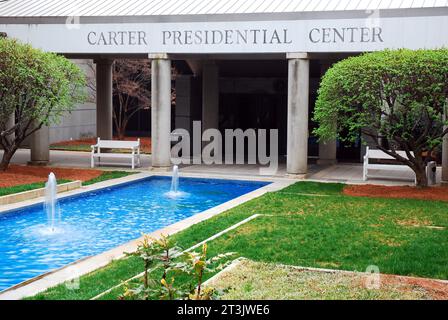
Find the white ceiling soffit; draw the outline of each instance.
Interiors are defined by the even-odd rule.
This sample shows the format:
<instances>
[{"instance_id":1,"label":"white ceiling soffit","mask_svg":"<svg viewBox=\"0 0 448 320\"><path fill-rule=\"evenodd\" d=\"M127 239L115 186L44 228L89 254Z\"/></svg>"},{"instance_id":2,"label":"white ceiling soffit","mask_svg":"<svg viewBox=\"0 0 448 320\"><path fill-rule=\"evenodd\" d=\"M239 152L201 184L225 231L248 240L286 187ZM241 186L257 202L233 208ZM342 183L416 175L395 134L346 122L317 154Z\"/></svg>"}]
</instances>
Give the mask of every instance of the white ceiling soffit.
<instances>
[{"instance_id":1,"label":"white ceiling soffit","mask_svg":"<svg viewBox=\"0 0 448 320\"><path fill-rule=\"evenodd\" d=\"M83 16L159 16L229 14L272 13L317 12L359 10L373 10L396 9L448 7L448 0L129 0L125 1L121 0L8 0L4 1L0 0L0 17L63 17L75 15Z\"/></svg>"}]
</instances>

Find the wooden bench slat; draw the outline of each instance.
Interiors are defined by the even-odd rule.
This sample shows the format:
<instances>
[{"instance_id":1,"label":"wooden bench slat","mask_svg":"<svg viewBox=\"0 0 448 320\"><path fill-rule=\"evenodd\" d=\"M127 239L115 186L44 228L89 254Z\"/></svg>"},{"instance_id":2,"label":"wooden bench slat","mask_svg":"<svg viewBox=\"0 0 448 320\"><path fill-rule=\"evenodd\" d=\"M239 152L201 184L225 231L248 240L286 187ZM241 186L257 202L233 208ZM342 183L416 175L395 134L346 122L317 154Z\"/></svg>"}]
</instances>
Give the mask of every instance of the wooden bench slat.
<instances>
[{"instance_id":1,"label":"wooden bench slat","mask_svg":"<svg viewBox=\"0 0 448 320\"><path fill-rule=\"evenodd\" d=\"M130 154L132 153L127 154L121 153L96 153L93 155L95 158L102 157L107 158L105 157L114 158L131 158L135 155Z\"/></svg>"},{"instance_id":2,"label":"wooden bench slat","mask_svg":"<svg viewBox=\"0 0 448 320\"><path fill-rule=\"evenodd\" d=\"M411 171L413 170L409 167L405 165L398 165L380 164L369 164L368 168L374 170L407 170Z\"/></svg>"},{"instance_id":3,"label":"wooden bench slat","mask_svg":"<svg viewBox=\"0 0 448 320\"><path fill-rule=\"evenodd\" d=\"M139 143L138 142L124 141L114 141L102 140L95 146L102 148L110 148L125 149L129 148L130 149L134 148L139 147Z\"/></svg>"},{"instance_id":4,"label":"wooden bench slat","mask_svg":"<svg viewBox=\"0 0 448 320\"><path fill-rule=\"evenodd\" d=\"M367 147L365 157L364 155L363 174L363 180L367 182L369 175L369 170L374 170L407 171L412 171L411 167L401 164L373 164L368 161L373 160L395 160L395 158L381 150L373 150ZM407 155L405 151L396 151L397 154L407 159L408 159ZM374 177L383 178L384 176L375 175ZM412 157L414 155L411 151Z\"/></svg>"},{"instance_id":5,"label":"wooden bench slat","mask_svg":"<svg viewBox=\"0 0 448 320\"><path fill-rule=\"evenodd\" d=\"M389 160L394 160L395 158L386 153L381 150L369 150L369 159ZM408 159L407 155L405 151L397 151L397 154L407 159ZM413 155L413 153L410 154Z\"/></svg>"},{"instance_id":6,"label":"wooden bench slat","mask_svg":"<svg viewBox=\"0 0 448 320\"><path fill-rule=\"evenodd\" d=\"M106 140L102 140L98 138L97 144L90 147L92 148L91 155L91 167L94 168L95 164L94 158L116 158L131 159L131 166L133 170L135 166L135 156L137 159L137 165L140 165L140 138L136 141L128 141ZM100 149L120 149L131 150L133 153L102 153Z\"/></svg>"}]
</instances>

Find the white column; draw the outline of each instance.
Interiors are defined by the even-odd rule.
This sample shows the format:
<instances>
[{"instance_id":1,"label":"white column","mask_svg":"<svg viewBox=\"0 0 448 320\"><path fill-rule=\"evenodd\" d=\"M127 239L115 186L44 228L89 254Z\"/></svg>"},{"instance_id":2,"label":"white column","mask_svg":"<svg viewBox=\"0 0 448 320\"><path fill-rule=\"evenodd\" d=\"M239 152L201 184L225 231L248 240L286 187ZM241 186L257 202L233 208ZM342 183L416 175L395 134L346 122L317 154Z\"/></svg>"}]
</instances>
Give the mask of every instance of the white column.
<instances>
[{"instance_id":1,"label":"white column","mask_svg":"<svg viewBox=\"0 0 448 320\"><path fill-rule=\"evenodd\" d=\"M152 143L152 167L167 167L171 166L171 156L170 152L171 148L171 70L171 62L166 55L162 54L149 56L152 60L151 99L152 121L151 129L152 131L151 137Z\"/></svg>"},{"instance_id":2,"label":"white column","mask_svg":"<svg viewBox=\"0 0 448 320\"><path fill-rule=\"evenodd\" d=\"M96 84L97 106L96 114L97 136L105 140L111 140L113 137L113 67L113 60L102 59L95 61L96 65Z\"/></svg>"},{"instance_id":3,"label":"white column","mask_svg":"<svg viewBox=\"0 0 448 320\"><path fill-rule=\"evenodd\" d=\"M202 77L203 86L202 95L202 127L203 131L213 128L218 130L219 124L219 70L217 65L213 62L206 61L203 66Z\"/></svg>"},{"instance_id":4,"label":"white column","mask_svg":"<svg viewBox=\"0 0 448 320\"><path fill-rule=\"evenodd\" d=\"M317 160L317 164L324 165L329 165L336 164L337 162L336 156L337 152L337 146L336 139L333 139L329 141L320 141L319 144L319 159Z\"/></svg>"},{"instance_id":5,"label":"white column","mask_svg":"<svg viewBox=\"0 0 448 320\"><path fill-rule=\"evenodd\" d=\"M287 55L288 60L288 110L287 133L287 173L293 175L304 175L307 173L308 159L308 125L309 91L309 62L307 53L293 53Z\"/></svg>"},{"instance_id":6,"label":"white column","mask_svg":"<svg viewBox=\"0 0 448 320\"><path fill-rule=\"evenodd\" d=\"M31 157L29 164L31 165L44 166L48 164L50 159L49 144L49 126L42 126L42 128L31 135L30 140Z\"/></svg>"},{"instance_id":7,"label":"white column","mask_svg":"<svg viewBox=\"0 0 448 320\"><path fill-rule=\"evenodd\" d=\"M317 163L321 165L331 165L337 163L337 139L333 139L328 141L319 141L319 158ZM321 61L321 79L332 65L332 61ZM336 129L336 123L335 125L335 131Z\"/></svg>"},{"instance_id":8,"label":"white column","mask_svg":"<svg viewBox=\"0 0 448 320\"><path fill-rule=\"evenodd\" d=\"M448 184L448 135L445 135L443 139L442 150L442 182Z\"/></svg>"}]
</instances>

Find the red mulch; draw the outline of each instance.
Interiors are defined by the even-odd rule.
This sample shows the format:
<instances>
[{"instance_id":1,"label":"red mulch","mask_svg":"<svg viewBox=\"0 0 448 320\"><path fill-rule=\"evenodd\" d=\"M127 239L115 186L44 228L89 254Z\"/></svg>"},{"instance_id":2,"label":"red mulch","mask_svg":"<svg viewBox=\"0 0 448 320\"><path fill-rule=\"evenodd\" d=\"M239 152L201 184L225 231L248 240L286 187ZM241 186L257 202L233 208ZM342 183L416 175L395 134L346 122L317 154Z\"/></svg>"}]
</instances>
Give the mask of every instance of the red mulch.
<instances>
[{"instance_id":1,"label":"red mulch","mask_svg":"<svg viewBox=\"0 0 448 320\"><path fill-rule=\"evenodd\" d=\"M15 165L11 165L7 171L0 171L0 188L17 186L18 185L28 184L47 181L48 175L52 172L56 175L57 179L76 180L87 181L96 178L102 174L102 170L80 169L54 168L48 167L21 166Z\"/></svg>"},{"instance_id":2,"label":"red mulch","mask_svg":"<svg viewBox=\"0 0 448 320\"><path fill-rule=\"evenodd\" d=\"M57 146L71 146L88 145L92 145L96 144L97 140L96 138L89 138L87 139L74 140L68 141L64 141L52 144L52 145ZM126 137L122 140L131 141L135 141L140 138L141 142L142 152L149 153L151 152L151 138L149 137ZM115 136L114 140L119 140Z\"/></svg>"},{"instance_id":3,"label":"red mulch","mask_svg":"<svg viewBox=\"0 0 448 320\"><path fill-rule=\"evenodd\" d=\"M88 139L71 140L67 141L63 141L55 143L54 143L51 145L58 146L69 146L88 145L92 145L96 144L96 138L86 138Z\"/></svg>"},{"instance_id":4,"label":"red mulch","mask_svg":"<svg viewBox=\"0 0 448 320\"><path fill-rule=\"evenodd\" d=\"M392 285L396 287L400 287L404 290L408 290L417 287L424 289L431 297L432 299L439 300L448 300L448 283L435 280L431 279L421 278L406 277L393 275L387 275L381 274L381 280L382 284L387 284Z\"/></svg>"},{"instance_id":5,"label":"red mulch","mask_svg":"<svg viewBox=\"0 0 448 320\"><path fill-rule=\"evenodd\" d=\"M448 186L439 186L424 188L419 188L407 186L391 186L369 185L349 185L344 188L344 194L352 196L367 197L392 198L406 198L415 199L448 201Z\"/></svg>"}]
</instances>

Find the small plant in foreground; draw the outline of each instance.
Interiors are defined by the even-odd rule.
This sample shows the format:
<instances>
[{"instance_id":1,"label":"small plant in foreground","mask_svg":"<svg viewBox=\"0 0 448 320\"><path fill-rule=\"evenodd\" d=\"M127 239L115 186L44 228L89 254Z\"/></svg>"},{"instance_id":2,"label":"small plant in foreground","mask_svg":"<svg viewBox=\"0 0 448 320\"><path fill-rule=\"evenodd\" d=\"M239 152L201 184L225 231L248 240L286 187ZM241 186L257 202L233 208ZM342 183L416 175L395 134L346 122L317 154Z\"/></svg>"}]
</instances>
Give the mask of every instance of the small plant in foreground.
<instances>
[{"instance_id":1,"label":"small plant in foreground","mask_svg":"<svg viewBox=\"0 0 448 320\"><path fill-rule=\"evenodd\" d=\"M210 300L218 297L221 293L212 288L203 288L203 280L205 272L215 272L224 269L229 263L229 261L218 265L217 267L212 267L217 263L235 254L233 253L227 253L218 255L207 260L207 244L204 242L201 252L187 252L183 255L186 261L182 269L188 274L190 274L193 278L193 284L192 289L187 299L196 300Z\"/></svg>"},{"instance_id":2,"label":"small plant in foreground","mask_svg":"<svg viewBox=\"0 0 448 320\"><path fill-rule=\"evenodd\" d=\"M168 272L175 271L176 267L175 263L173 261L175 257L180 255L181 249L173 242L165 236L163 234L159 240L145 235L143 241L138 246L136 252L127 254L131 256L137 256L143 260L144 264L143 284L135 288L126 287L124 295L120 298L142 299L146 300L151 299L156 299L166 296L166 286L165 284L150 278L150 273L155 270L162 268L163 272L162 280L166 283L166 279ZM175 296L170 290L168 297Z\"/></svg>"},{"instance_id":3,"label":"small plant in foreground","mask_svg":"<svg viewBox=\"0 0 448 320\"><path fill-rule=\"evenodd\" d=\"M220 292L212 288L203 288L203 281L205 272L214 272L223 269L228 263L219 264L217 267L213 267L216 263L234 254L232 253L221 254L213 258L207 259L207 245L203 244L201 252L185 252L182 254L181 250L172 240L167 237L162 235L161 239L156 239L146 236L139 245L136 252L129 254L141 258L144 263L144 268L143 283L135 286L130 283L125 284L125 293L119 299L136 300L174 300L178 299L209 300L219 298ZM186 275L189 280L185 282L179 282L179 285L175 285L176 276L181 274ZM159 281L155 275L151 277L152 273L156 274L161 271L162 274ZM177 257L180 261L176 262Z\"/></svg>"}]
</instances>

